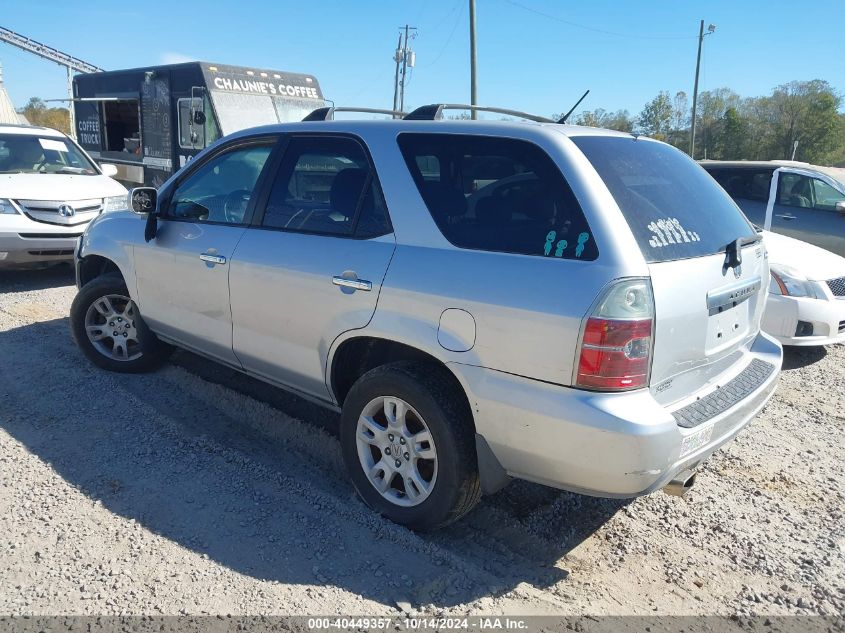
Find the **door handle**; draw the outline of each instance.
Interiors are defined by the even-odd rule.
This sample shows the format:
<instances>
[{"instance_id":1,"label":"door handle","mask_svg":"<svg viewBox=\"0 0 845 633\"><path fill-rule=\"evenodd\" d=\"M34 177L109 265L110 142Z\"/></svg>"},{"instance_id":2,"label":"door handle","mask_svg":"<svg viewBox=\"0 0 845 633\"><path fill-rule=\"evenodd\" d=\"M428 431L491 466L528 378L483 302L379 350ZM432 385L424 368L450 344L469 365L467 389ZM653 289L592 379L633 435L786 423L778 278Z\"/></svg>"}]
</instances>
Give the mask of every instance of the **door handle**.
<instances>
[{"instance_id":1,"label":"door handle","mask_svg":"<svg viewBox=\"0 0 845 633\"><path fill-rule=\"evenodd\" d=\"M796 219L796 216L788 214L776 214L776 218L777 217L787 220L792 220Z\"/></svg>"},{"instance_id":2,"label":"door handle","mask_svg":"<svg viewBox=\"0 0 845 633\"><path fill-rule=\"evenodd\" d=\"M340 276L333 276L332 283L337 286L351 288L357 290L368 291L372 291L372 282L365 280L355 279L351 279Z\"/></svg>"},{"instance_id":3,"label":"door handle","mask_svg":"<svg viewBox=\"0 0 845 633\"><path fill-rule=\"evenodd\" d=\"M208 253L203 253L199 255L200 260L210 263L215 264L226 264L226 257L222 256L215 255Z\"/></svg>"}]
</instances>

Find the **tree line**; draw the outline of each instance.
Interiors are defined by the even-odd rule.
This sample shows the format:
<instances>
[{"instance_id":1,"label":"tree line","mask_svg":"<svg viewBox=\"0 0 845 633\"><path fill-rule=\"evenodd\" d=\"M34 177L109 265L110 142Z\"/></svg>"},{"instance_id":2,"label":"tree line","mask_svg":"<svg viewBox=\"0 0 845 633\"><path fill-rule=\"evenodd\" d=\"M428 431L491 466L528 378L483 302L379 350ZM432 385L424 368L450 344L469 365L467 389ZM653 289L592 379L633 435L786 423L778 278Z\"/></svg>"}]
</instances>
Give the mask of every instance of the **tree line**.
<instances>
[{"instance_id":1,"label":"tree line","mask_svg":"<svg viewBox=\"0 0 845 633\"><path fill-rule=\"evenodd\" d=\"M61 107L48 107L46 103L41 99L33 96L24 107L17 110L18 113L24 115L30 124L56 129L66 134L70 134L70 118L68 109Z\"/></svg>"},{"instance_id":2,"label":"tree line","mask_svg":"<svg viewBox=\"0 0 845 633\"><path fill-rule=\"evenodd\" d=\"M720 88L701 92L698 97L696 128L695 159L750 160L791 159L798 160L816 164L845 166L845 113L840 112L844 99L825 80L795 81L776 87L770 95L744 98L729 88ZM628 110L607 111L601 108L580 112L574 120L576 124L640 133L665 141L685 151L689 151L691 106L689 96L684 92L661 91L636 115L631 115ZM62 107L48 107L41 99L34 97L20 111L33 124L54 128L69 134L69 111ZM457 118L470 116L464 113Z\"/></svg>"},{"instance_id":3,"label":"tree line","mask_svg":"<svg viewBox=\"0 0 845 633\"><path fill-rule=\"evenodd\" d=\"M826 80L795 81L776 87L770 95L744 98L729 88L720 88L699 93L697 106L695 152L695 159L754 160L789 159L794 155L795 160L824 165L845 165L845 113L839 112L844 100ZM691 108L690 99L685 92L660 91L635 117L626 110L608 111L601 108L582 112L574 119L576 124L640 133L665 141L685 151L689 152Z\"/></svg>"}]
</instances>

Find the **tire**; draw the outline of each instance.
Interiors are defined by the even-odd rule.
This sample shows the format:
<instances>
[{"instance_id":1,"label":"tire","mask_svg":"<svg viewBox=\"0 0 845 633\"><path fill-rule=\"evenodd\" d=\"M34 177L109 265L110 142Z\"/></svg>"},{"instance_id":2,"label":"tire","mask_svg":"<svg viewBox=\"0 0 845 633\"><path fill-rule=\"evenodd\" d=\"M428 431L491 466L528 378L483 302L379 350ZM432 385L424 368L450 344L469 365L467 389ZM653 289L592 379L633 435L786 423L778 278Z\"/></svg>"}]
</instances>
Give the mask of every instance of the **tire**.
<instances>
[{"instance_id":1,"label":"tire","mask_svg":"<svg viewBox=\"0 0 845 633\"><path fill-rule=\"evenodd\" d=\"M110 273L91 280L79 291L72 303L70 314L71 333L75 342L87 358L97 366L110 371L125 373L138 373L150 371L160 366L172 352L172 347L160 341L146 325L137 309L131 301L127 287L119 274ZM113 309L111 318L106 317L102 308L107 305ZM125 346L125 357L121 358L118 352L121 345ZM88 335L88 328L92 328L92 336Z\"/></svg>"},{"instance_id":2,"label":"tire","mask_svg":"<svg viewBox=\"0 0 845 633\"><path fill-rule=\"evenodd\" d=\"M368 506L390 520L414 530L425 531L437 529L461 518L477 504L481 495L472 415L464 395L447 370L438 366L407 362L397 362L378 367L364 374L352 387L343 404L340 427L340 439L344 461L357 492ZM390 425L386 411L395 412L408 404L404 427ZM427 430L433 443L415 441ZM401 463L400 470L388 466L392 474L384 468L387 463ZM361 419L366 414L371 421L362 426ZM372 481L368 472L377 472Z\"/></svg>"}]
</instances>

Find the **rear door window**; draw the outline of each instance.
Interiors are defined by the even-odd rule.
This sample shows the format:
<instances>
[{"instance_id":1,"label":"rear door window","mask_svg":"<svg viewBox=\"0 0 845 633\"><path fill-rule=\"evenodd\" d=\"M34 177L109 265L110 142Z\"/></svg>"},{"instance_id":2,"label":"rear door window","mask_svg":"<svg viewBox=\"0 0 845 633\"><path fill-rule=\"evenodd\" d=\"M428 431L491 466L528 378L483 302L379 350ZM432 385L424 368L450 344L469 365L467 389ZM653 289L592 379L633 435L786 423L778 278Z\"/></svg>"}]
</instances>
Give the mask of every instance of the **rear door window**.
<instances>
[{"instance_id":1,"label":"rear door window","mask_svg":"<svg viewBox=\"0 0 845 633\"><path fill-rule=\"evenodd\" d=\"M701 167L680 151L668 145L636 137L576 136L571 139L592 164L616 201L648 263L704 256L724 251L728 244L740 238L757 238L756 232L730 197Z\"/></svg>"},{"instance_id":2,"label":"rear door window","mask_svg":"<svg viewBox=\"0 0 845 633\"><path fill-rule=\"evenodd\" d=\"M526 141L469 135L404 133L399 135L398 142L421 196L443 235L454 245L462 248L540 256L554 258L592 260L598 256L598 250L579 204L556 165L542 149Z\"/></svg>"},{"instance_id":3,"label":"rear door window","mask_svg":"<svg viewBox=\"0 0 845 633\"><path fill-rule=\"evenodd\" d=\"M389 218L378 181L362 146L353 138L321 136L298 136L291 139L271 190L262 221L262 227L309 233L366 238L384 235L392 231Z\"/></svg>"},{"instance_id":4,"label":"rear door window","mask_svg":"<svg viewBox=\"0 0 845 633\"><path fill-rule=\"evenodd\" d=\"M773 169L760 171L746 168L705 168L728 193L734 199L752 200L762 202L767 202Z\"/></svg>"}]
</instances>

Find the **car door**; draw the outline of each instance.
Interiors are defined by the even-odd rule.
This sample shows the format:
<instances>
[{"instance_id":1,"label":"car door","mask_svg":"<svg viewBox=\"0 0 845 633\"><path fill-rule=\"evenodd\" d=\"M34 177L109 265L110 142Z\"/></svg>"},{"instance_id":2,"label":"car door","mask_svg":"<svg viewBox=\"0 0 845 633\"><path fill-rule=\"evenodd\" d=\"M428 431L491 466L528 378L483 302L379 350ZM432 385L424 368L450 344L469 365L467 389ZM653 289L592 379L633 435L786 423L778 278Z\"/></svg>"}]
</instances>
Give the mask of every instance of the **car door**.
<instances>
[{"instance_id":1,"label":"car door","mask_svg":"<svg viewBox=\"0 0 845 633\"><path fill-rule=\"evenodd\" d=\"M230 269L230 283L234 350L246 371L325 400L330 398L324 374L328 350L336 337L346 331L366 327L375 310L380 288L396 244L376 174L362 141L348 136L316 135L291 135L278 166L267 184L258 205L254 227L247 231L235 250Z\"/></svg>"},{"instance_id":2,"label":"car door","mask_svg":"<svg viewBox=\"0 0 845 633\"><path fill-rule=\"evenodd\" d=\"M845 256L845 216L837 212L835 208L836 202L845 201L845 195L821 179L804 173L781 170L779 174L777 194L772 211L771 230L811 243L841 255Z\"/></svg>"},{"instance_id":3,"label":"car door","mask_svg":"<svg viewBox=\"0 0 845 633\"><path fill-rule=\"evenodd\" d=\"M229 266L232 255L250 220L254 204L253 195L277 137L264 137L234 142L199 161L162 196L156 237L147 243L141 242L135 246L135 264L140 306L145 320L155 332L180 344L233 365L240 365L232 349L232 327L229 300Z\"/></svg>"}]
</instances>

